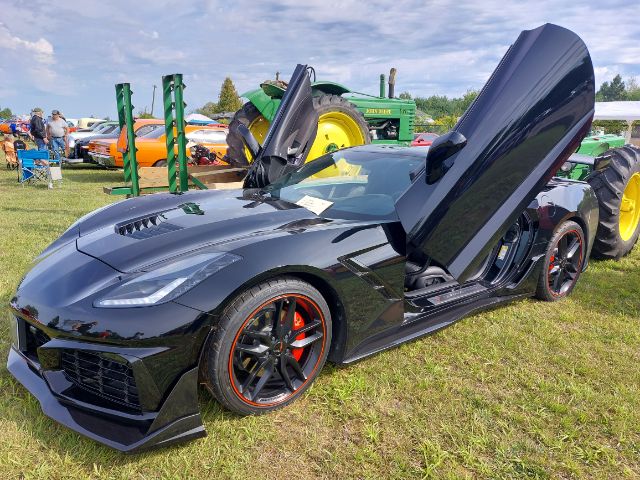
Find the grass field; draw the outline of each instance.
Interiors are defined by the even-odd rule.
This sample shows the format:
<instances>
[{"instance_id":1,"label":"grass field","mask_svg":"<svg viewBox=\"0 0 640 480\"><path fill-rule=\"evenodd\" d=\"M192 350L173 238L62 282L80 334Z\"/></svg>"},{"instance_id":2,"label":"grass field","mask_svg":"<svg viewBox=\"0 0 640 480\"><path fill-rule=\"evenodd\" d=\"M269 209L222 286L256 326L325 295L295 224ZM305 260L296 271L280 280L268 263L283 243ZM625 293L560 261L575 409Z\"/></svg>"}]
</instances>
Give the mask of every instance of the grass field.
<instances>
[{"instance_id":1,"label":"grass field","mask_svg":"<svg viewBox=\"0 0 640 480\"><path fill-rule=\"evenodd\" d=\"M640 248L634 253L620 262L594 262L581 279L572 297L557 305L527 300L468 318L435 335L376 356L347 368L326 367L309 392L296 404L269 416L242 418L222 411L204 390L199 395L208 437L194 442L134 456L124 456L77 435L45 417L35 399L0 366L0 478L88 478L123 479L190 478L640 478ZM102 193L102 187L121 183L121 174L79 167L65 169L63 187L52 189L17 186L15 172L7 172L0 157L0 304L6 305L22 275L29 269L31 259L79 216L116 199ZM5 359L9 346L8 313L1 309L0 358Z\"/></svg>"}]
</instances>

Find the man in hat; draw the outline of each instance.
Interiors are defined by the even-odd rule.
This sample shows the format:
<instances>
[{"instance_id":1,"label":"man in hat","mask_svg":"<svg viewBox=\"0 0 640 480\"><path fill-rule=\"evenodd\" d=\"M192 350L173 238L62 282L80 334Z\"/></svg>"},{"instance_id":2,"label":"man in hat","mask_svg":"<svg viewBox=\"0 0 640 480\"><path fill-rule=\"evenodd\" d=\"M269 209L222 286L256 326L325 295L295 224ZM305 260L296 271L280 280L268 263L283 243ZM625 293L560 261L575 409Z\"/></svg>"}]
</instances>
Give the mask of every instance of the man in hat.
<instances>
[{"instance_id":1,"label":"man in hat","mask_svg":"<svg viewBox=\"0 0 640 480\"><path fill-rule=\"evenodd\" d=\"M67 141L68 127L66 120L64 120L58 110L53 110L51 119L47 125L47 137L49 140L51 148L54 152L55 158L59 163L60 159L60 151L65 151Z\"/></svg>"},{"instance_id":2,"label":"man in hat","mask_svg":"<svg viewBox=\"0 0 640 480\"><path fill-rule=\"evenodd\" d=\"M30 122L30 128L29 135L31 139L35 141L38 150L46 150L46 146L49 141L48 139L43 117L43 109L35 107L32 112L32 116Z\"/></svg>"}]
</instances>

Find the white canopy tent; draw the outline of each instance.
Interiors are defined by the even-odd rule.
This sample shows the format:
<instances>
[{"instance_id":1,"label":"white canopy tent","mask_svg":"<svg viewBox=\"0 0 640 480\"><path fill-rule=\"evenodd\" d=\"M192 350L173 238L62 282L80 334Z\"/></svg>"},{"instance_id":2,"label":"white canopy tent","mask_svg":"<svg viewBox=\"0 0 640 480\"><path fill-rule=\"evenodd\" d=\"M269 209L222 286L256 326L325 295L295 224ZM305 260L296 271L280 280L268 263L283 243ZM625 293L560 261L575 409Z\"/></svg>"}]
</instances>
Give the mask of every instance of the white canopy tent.
<instances>
[{"instance_id":1,"label":"white canopy tent","mask_svg":"<svg viewBox=\"0 0 640 480\"><path fill-rule=\"evenodd\" d=\"M595 111L594 120L618 120L627 121L628 127L625 137L626 143L630 143L631 139L632 125L633 121L640 120L640 101L616 101L612 102L595 102Z\"/></svg>"}]
</instances>

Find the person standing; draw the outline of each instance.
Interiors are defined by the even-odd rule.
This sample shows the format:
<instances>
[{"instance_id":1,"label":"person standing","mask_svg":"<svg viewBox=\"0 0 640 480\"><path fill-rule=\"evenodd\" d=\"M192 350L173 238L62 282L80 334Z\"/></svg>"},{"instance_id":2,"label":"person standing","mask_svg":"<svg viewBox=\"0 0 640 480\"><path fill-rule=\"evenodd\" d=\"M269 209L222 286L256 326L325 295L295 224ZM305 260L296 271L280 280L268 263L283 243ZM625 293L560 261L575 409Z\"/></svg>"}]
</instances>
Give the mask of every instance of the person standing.
<instances>
[{"instance_id":1,"label":"person standing","mask_svg":"<svg viewBox=\"0 0 640 480\"><path fill-rule=\"evenodd\" d=\"M57 110L52 110L52 118L48 123L46 129L47 133L47 137L49 140L51 149L54 153L54 157L59 163L61 160L60 155L60 151L65 151L68 131L68 124L61 116L60 112Z\"/></svg>"},{"instance_id":2,"label":"person standing","mask_svg":"<svg viewBox=\"0 0 640 480\"><path fill-rule=\"evenodd\" d=\"M35 107L32 112L32 116L30 122L30 128L29 135L31 139L35 141L38 150L46 150L49 141L48 139L43 117L43 109Z\"/></svg>"}]
</instances>

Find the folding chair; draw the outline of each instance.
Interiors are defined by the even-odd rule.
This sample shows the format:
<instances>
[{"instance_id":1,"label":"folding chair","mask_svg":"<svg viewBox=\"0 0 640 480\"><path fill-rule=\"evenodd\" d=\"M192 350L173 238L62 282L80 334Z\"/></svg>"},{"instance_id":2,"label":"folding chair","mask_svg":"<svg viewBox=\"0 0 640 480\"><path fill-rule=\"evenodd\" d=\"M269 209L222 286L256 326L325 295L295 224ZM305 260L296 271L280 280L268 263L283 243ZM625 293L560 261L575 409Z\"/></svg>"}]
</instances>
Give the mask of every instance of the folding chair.
<instances>
[{"instance_id":1,"label":"folding chair","mask_svg":"<svg viewBox=\"0 0 640 480\"><path fill-rule=\"evenodd\" d=\"M19 169L19 182L23 185L26 183L35 184L39 182L43 182L47 184L49 188L53 188L53 180L62 180L60 167L51 167L49 160L49 152L41 150L17 150Z\"/></svg>"}]
</instances>

